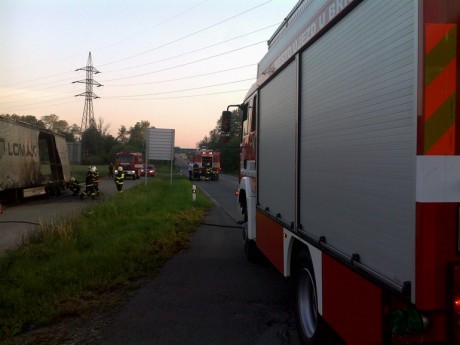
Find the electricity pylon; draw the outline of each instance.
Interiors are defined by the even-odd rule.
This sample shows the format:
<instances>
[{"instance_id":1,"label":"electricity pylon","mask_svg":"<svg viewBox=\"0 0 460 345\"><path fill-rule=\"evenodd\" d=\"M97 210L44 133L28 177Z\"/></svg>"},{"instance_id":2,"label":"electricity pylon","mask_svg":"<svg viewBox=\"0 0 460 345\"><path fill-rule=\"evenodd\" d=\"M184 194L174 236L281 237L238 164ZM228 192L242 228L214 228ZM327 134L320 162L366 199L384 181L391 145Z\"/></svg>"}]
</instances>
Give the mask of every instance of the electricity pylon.
<instances>
[{"instance_id":1,"label":"electricity pylon","mask_svg":"<svg viewBox=\"0 0 460 345\"><path fill-rule=\"evenodd\" d=\"M85 102L80 130L82 134L88 127L95 126L96 124L94 116L93 104L92 100L96 98L100 98L93 91L93 85L99 87L104 86L97 82L93 78L93 74L101 73L97 69L92 66L91 52L90 51L86 66L75 70L78 71L82 70L86 71L86 79L72 82L73 83L86 83L86 91L83 93L74 96L85 96Z\"/></svg>"}]
</instances>

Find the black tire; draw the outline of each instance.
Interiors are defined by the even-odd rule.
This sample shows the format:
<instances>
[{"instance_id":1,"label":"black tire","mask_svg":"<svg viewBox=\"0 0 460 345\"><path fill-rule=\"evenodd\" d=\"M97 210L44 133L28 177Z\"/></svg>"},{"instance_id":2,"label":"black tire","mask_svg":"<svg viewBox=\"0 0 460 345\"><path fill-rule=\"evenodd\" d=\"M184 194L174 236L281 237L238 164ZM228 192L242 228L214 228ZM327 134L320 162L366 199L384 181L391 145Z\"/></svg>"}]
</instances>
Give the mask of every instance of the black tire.
<instances>
[{"instance_id":1,"label":"black tire","mask_svg":"<svg viewBox=\"0 0 460 345\"><path fill-rule=\"evenodd\" d=\"M244 248L245 254L247 258L247 260L253 263L259 263L260 261L260 256L261 254L258 249L255 241L248 238L247 231L247 220L245 216L245 221L242 225L242 233Z\"/></svg>"},{"instance_id":2,"label":"black tire","mask_svg":"<svg viewBox=\"0 0 460 345\"><path fill-rule=\"evenodd\" d=\"M295 279L296 311L298 332L303 342L308 345L321 344L322 338L323 321L318 311L317 292L314 272L309 255L302 255L297 262Z\"/></svg>"}]
</instances>

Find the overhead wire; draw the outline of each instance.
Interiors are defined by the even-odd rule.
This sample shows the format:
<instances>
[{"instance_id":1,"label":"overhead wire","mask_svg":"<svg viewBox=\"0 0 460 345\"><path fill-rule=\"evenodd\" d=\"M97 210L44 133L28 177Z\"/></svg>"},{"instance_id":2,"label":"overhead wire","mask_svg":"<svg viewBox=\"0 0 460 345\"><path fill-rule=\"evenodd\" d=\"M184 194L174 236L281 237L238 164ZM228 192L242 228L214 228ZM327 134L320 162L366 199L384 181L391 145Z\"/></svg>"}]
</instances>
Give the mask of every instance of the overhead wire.
<instances>
[{"instance_id":1,"label":"overhead wire","mask_svg":"<svg viewBox=\"0 0 460 345\"><path fill-rule=\"evenodd\" d=\"M237 39L248 36L264 30L280 24L278 23L259 29L255 30L251 32L241 35L201 48L186 52L178 55L147 63L142 65L134 66L122 69L108 71L104 71L104 73L108 73L116 71L120 71L130 69L141 67L159 62L176 58L194 53L213 47L230 42ZM69 81L68 77L67 79L62 79L55 81L51 81L43 83L32 85L28 87L34 87L39 86L45 84L49 84L59 82ZM6 95L7 96L14 96L30 92L26 90L21 92L12 93L11 95ZM40 90L61 87L61 84L56 86L52 86L47 88L40 88ZM104 86L110 86L109 84ZM6 96L4 95L3 93L2 97Z\"/></svg>"},{"instance_id":2,"label":"overhead wire","mask_svg":"<svg viewBox=\"0 0 460 345\"><path fill-rule=\"evenodd\" d=\"M170 67L165 68L140 74L124 77L117 78L113 79L105 80L105 82L115 81L119 80L135 78L138 77L157 73L167 71L181 67L187 66L196 63L205 61L213 58L222 56L231 53L245 49L251 47L258 45L262 43L266 43L266 40L248 45L228 51L207 57L181 64Z\"/></svg>"},{"instance_id":3,"label":"overhead wire","mask_svg":"<svg viewBox=\"0 0 460 345\"><path fill-rule=\"evenodd\" d=\"M209 96L221 94L225 94L239 92L243 92L247 91L247 88L243 89L233 90L229 90L218 92L198 94L186 95L166 97L157 97L145 99L124 99L122 98L114 99L114 101L149 101L156 100L179 99L192 98L196 97ZM22 110L27 110L33 108L33 109L40 108L47 106L55 106L60 105L81 102L77 100L74 101L64 102L53 104L46 105L42 106L36 106L32 107L20 108ZM11 112L12 114L16 112ZM5 112L8 113L10 112Z\"/></svg>"},{"instance_id":4,"label":"overhead wire","mask_svg":"<svg viewBox=\"0 0 460 345\"><path fill-rule=\"evenodd\" d=\"M155 71L144 73L139 75L109 80L107 81L119 80L137 77L155 73L164 72L162 71L170 70L181 67L211 59L217 57L230 53L244 49L264 42L266 41L261 41L263 42L260 42L243 47L235 49L225 52L204 58L196 60L182 64ZM34 97L34 99L43 97L41 96L36 96L38 97ZM7 103L10 103L17 102L19 101L11 101Z\"/></svg>"},{"instance_id":5,"label":"overhead wire","mask_svg":"<svg viewBox=\"0 0 460 345\"><path fill-rule=\"evenodd\" d=\"M226 72L244 68L257 66L257 63L251 63L253 64L249 64L232 68L205 73L201 74L183 77L171 79L163 80L159 80L155 81L138 83L126 84L111 84L105 86L108 86L112 87L129 86L135 86L146 85L163 83L182 80L191 79L199 77L207 76Z\"/></svg>"},{"instance_id":6,"label":"overhead wire","mask_svg":"<svg viewBox=\"0 0 460 345\"><path fill-rule=\"evenodd\" d=\"M125 38L124 39L106 46L98 49L94 49L93 51L97 51L102 50L118 45L131 39L135 37L140 36L147 32L152 30L170 21L183 15L200 6L209 1L210 0L205 0L191 7L186 10L168 18L157 24L136 34L130 36Z\"/></svg>"},{"instance_id":7,"label":"overhead wire","mask_svg":"<svg viewBox=\"0 0 460 345\"><path fill-rule=\"evenodd\" d=\"M262 43L266 43L266 40L255 43L217 54L196 60L170 67L135 75L125 77L106 80L105 82L115 81L143 76L170 70L218 57L245 49ZM228 18L187 35L154 48L126 58L118 60L102 65L105 66L129 59L158 49L163 47L180 41L228 21L262 6L272 1L270 0L249 9L241 12ZM214 72L207 73L199 75L152 82L123 85L111 85L114 86L121 86L144 85L153 84L170 81L187 79L214 74L254 65L256 64L251 64ZM269 26L211 45L175 56L168 59L179 57L190 54L216 46L269 28L279 24L274 24ZM56 76L71 73L66 72L43 77L31 79L27 81L3 85L0 86L6 86L49 78ZM107 72L109 72L132 69L141 67L166 60L162 59L145 64ZM230 83L225 83L212 86L207 86L189 89L187 91L224 85ZM178 90L150 95L155 95L178 92L182 92L187 90ZM37 104L48 102L49 101L43 101L25 105L27 107ZM62 81L66 81L69 79L60 79L62 80L46 82L49 84ZM51 86L47 88L42 88L42 90L47 89L61 87L59 86ZM16 93L13 96L29 92L27 91ZM21 100L10 101L10 103L22 102ZM48 96L37 96L32 99L35 99ZM128 97L138 97L143 95L134 95ZM180 96L174 98L188 97L192 96ZM58 104L74 103L72 102L67 102ZM190 10L198 6L198 5L191 8ZM226 92L235 92L240 90ZM58 98L58 100L67 98ZM245 81L252 79L246 79ZM146 30L147 31L153 28Z\"/></svg>"},{"instance_id":8,"label":"overhead wire","mask_svg":"<svg viewBox=\"0 0 460 345\"><path fill-rule=\"evenodd\" d=\"M127 41L137 36L143 35L144 33L149 31L166 23L189 12L194 9L209 1L210 0L205 0L175 15L170 17L159 23L154 26L144 30L139 33L129 36L119 41L110 44L104 47L93 49L93 51L98 51L106 49L117 45ZM84 56L80 53L69 56L62 57L51 60L37 64L19 67L13 69L1 70L1 72L5 72L14 71L20 69L29 68L51 63L62 60L72 58L78 56ZM70 73L68 72L64 72L60 74ZM41 78L47 78L46 76Z\"/></svg>"},{"instance_id":9,"label":"overhead wire","mask_svg":"<svg viewBox=\"0 0 460 345\"><path fill-rule=\"evenodd\" d=\"M156 47L149 50L138 53L127 57L122 59L117 60L104 64L98 66L102 67L113 64L118 62L123 61L145 54L156 50L161 48L178 42L197 34L224 23L230 20L247 13L252 11L260 7L265 5L274 0L268 0L263 3L244 11L223 20L189 34L181 37L177 39ZM15 85L32 81L50 78L51 77L70 73L72 72L62 72L64 73L55 74L48 76L40 77L23 81L15 82L7 84L0 84L0 87ZM181 13L183 14L197 7L197 5ZM157 25L145 31L148 31L158 26ZM173 17L165 21L166 22L174 18ZM202 4L208 0L199 3ZM179 15L175 16L178 17Z\"/></svg>"},{"instance_id":10,"label":"overhead wire","mask_svg":"<svg viewBox=\"0 0 460 345\"><path fill-rule=\"evenodd\" d=\"M251 78L247 79L235 81L216 84L210 85L192 88L178 90L168 91L147 94L133 95L129 96L131 95L118 96L123 98L128 97L139 97L157 95L182 92L195 90L213 87L231 84L253 80L254 80L254 78ZM105 97L108 99L115 99L118 97L117 96L114 96L110 97Z\"/></svg>"},{"instance_id":11,"label":"overhead wire","mask_svg":"<svg viewBox=\"0 0 460 345\"><path fill-rule=\"evenodd\" d=\"M268 1L247 10L241 12L228 18L213 24L201 29L172 41L163 44L149 50L138 53L122 59L117 60L104 64L99 66L105 66L130 59L138 56L146 54L164 47L178 42L195 35L202 32L219 25L231 20L237 17L247 13L267 4L274 0L268 0Z\"/></svg>"},{"instance_id":12,"label":"overhead wire","mask_svg":"<svg viewBox=\"0 0 460 345\"><path fill-rule=\"evenodd\" d=\"M81 103L81 101L76 99L75 100L66 102L56 103L48 104L40 106L32 105L34 106L28 105L15 109L15 111L7 111L1 113L3 114L17 114L18 112L22 112L31 109L37 109L45 107L51 107L68 104L75 103ZM68 99L67 97L64 99Z\"/></svg>"},{"instance_id":13,"label":"overhead wire","mask_svg":"<svg viewBox=\"0 0 460 345\"><path fill-rule=\"evenodd\" d=\"M157 97L145 99L125 99L121 98L115 100L117 101L144 101L159 100L174 99L191 98L205 96L209 96L214 95L231 93L238 92L244 92L248 90L246 89L239 89L237 90L229 90L218 92L200 94L184 95L179 96L163 97Z\"/></svg>"},{"instance_id":14,"label":"overhead wire","mask_svg":"<svg viewBox=\"0 0 460 345\"><path fill-rule=\"evenodd\" d=\"M224 44L253 34L279 25L281 23L276 23L254 31L241 35L222 41L217 43L200 48L183 53L173 56L157 60L143 64L124 68L114 70L104 71L104 73L108 73L122 71L131 69L138 68L153 64L160 62L166 61L191 54Z\"/></svg>"}]
</instances>

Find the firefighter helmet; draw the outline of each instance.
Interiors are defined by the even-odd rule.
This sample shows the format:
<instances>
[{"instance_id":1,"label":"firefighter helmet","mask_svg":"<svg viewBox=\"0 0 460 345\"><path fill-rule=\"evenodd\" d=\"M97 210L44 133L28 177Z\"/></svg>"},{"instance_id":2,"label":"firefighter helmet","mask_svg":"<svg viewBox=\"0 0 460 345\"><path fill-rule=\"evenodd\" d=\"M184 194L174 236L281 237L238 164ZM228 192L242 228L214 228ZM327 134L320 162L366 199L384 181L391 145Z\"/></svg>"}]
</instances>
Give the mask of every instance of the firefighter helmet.
<instances>
[{"instance_id":1,"label":"firefighter helmet","mask_svg":"<svg viewBox=\"0 0 460 345\"><path fill-rule=\"evenodd\" d=\"M118 168L118 172L119 170L120 172L124 170L123 169L122 166L119 166Z\"/></svg>"},{"instance_id":2,"label":"firefighter helmet","mask_svg":"<svg viewBox=\"0 0 460 345\"><path fill-rule=\"evenodd\" d=\"M72 183L75 182L75 178L73 177L72 176L70 180Z\"/></svg>"},{"instance_id":3,"label":"firefighter helmet","mask_svg":"<svg viewBox=\"0 0 460 345\"><path fill-rule=\"evenodd\" d=\"M94 166L93 165L90 169L90 170L92 173L96 172L96 167Z\"/></svg>"}]
</instances>

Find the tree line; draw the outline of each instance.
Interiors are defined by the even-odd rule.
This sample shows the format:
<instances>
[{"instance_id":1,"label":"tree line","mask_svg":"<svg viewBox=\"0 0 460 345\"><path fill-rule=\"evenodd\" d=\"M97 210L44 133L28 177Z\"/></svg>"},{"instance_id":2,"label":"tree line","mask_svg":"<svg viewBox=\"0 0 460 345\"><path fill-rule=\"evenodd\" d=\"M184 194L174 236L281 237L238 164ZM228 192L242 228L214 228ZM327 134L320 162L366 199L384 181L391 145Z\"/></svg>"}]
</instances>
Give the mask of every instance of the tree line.
<instances>
[{"instance_id":1,"label":"tree line","mask_svg":"<svg viewBox=\"0 0 460 345\"><path fill-rule=\"evenodd\" d=\"M142 121L138 122L132 127L128 128L123 125L118 129L116 138L108 133L109 125L105 124L103 119L99 118L97 122L93 121L85 131L81 132L80 127L75 124L70 125L67 121L59 119L56 114L45 115L38 119L32 115L28 115L22 116L14 114L1 114L0 116L23 122L48 130L58 133L64 136L67 142L81 142L82 146L82 164L92 165L105 164L108 162L113 162L116 152L145 152L146 129L150 128L154 128L149 121ZM238 155L241 132L240 128L241 118L241 113L236 109L232 114L232 124L230 134L226 143L221 140L221 130L220 128L221 118L217 121L216 127L210 131L208 136L206 136L196 144L198 148L204 148L216 150L221 150L221 165L224 172L236 172L238 167Z\"/></svg>"}]
</instances>

